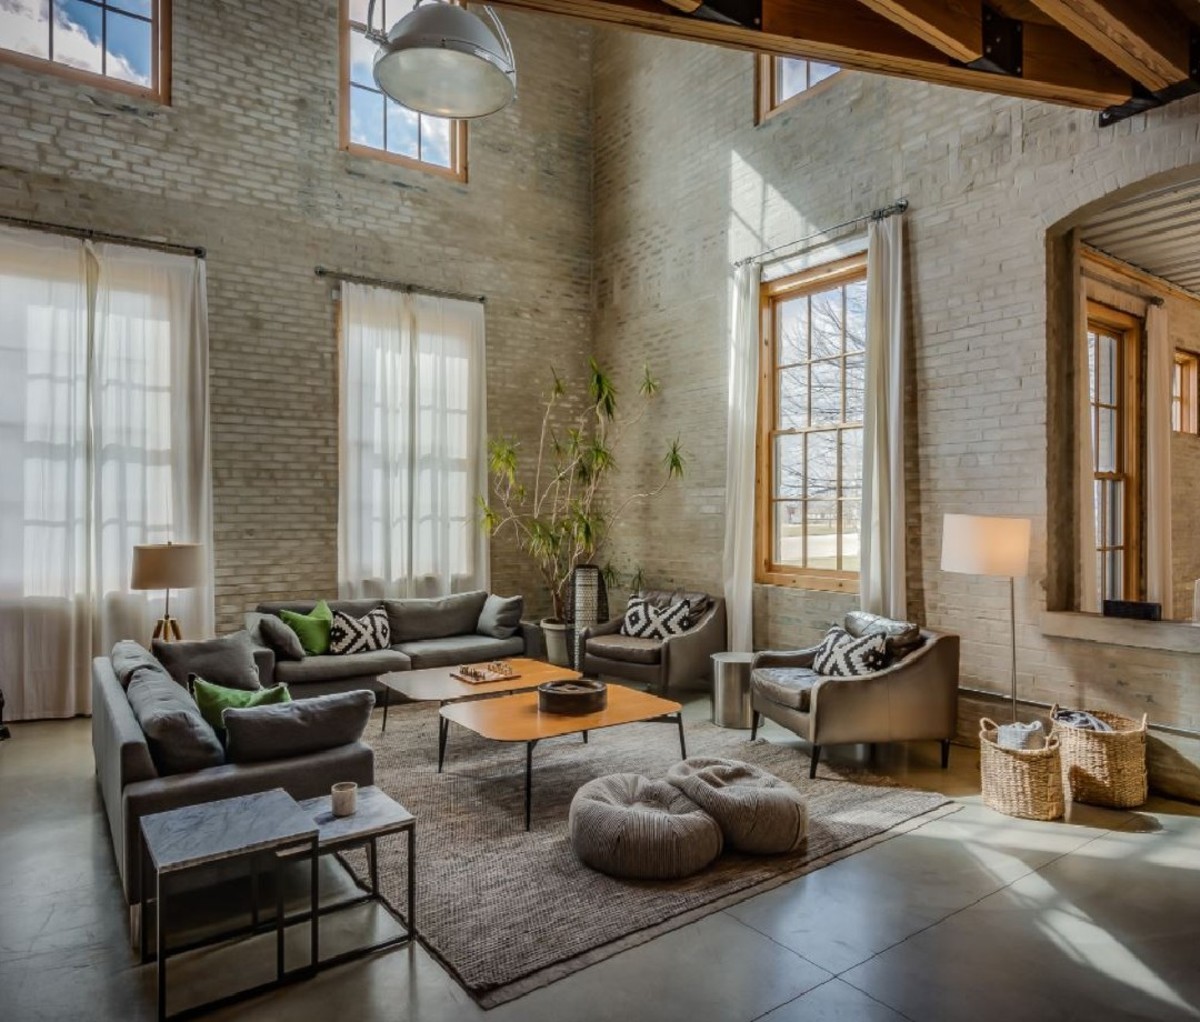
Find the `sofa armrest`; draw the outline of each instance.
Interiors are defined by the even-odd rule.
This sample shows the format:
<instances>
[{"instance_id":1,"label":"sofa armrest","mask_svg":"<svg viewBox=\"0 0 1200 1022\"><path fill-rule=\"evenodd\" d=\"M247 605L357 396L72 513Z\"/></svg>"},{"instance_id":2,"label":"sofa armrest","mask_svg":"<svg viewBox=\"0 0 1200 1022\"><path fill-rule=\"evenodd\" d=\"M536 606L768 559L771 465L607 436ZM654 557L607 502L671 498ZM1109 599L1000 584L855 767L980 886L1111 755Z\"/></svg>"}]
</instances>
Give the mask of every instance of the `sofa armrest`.
<instances>
[{"instance_id":1,"label":"sofa armrest","mask_svg":"<svg viewBox=\"0 0 1200 1022\"><path fill-rule=\"evenodd\" d=\"M137 854L140 847L140 820L142 816L182 807L280 788L299 801L327 793L334 782L353 781L363 787L374 784L374 754L369 746L359 741L310 755L250 764L225 764L192 773L157 778L128 785L123 794L124 831L122 848L117 851L128 902L133 905L140 897Z\"/></svg>"},{"instance_id":2,"label":"sofa armrest","mask_svg":"<svg viewBox=\"0 0 1200 1022\"><path fill-rule=\"evenodd\" d=\"M252 652L259 676L259 683L263 688L271 687L274 683L276 655L273 649L255 640Z\"/></svg>"},{"instance_id":3,"label":"sofa armrest","mask_svg":"<svg viewBox=\"0 0 1200 1022\"><path fill-rule=\"evenodd\" d=\"M585 643L589 638L604 635L618 634L625 617L620 616L598 624L584 628L580 634L581 641Z\"/></svg>"},{"instance_id":4,"label":"sofa armrest","mask_svg":"<svg viewBox=\"0 0 1200 1022\"><path fill-rule=\"evenodd\" d=\"M535 621L522 619L519 624L519 634L524 642L524 656L535 659L544 659L546 655L546 648L544 634L539 623Z\"/></svg>"},{"instance_id":5,"label":"sofa armrest","mask_svg":"<svg viewBox=\"0 0 1200 1022\"><path fill-rule=\"evenodd\" d=\"M811 668L819 646L804 649L789 651L761 651L754 655L751 666L752 671L761 667L788 667Z\"/></svg>"},{"instance_id":6,"label":"sofa armrest","mask_svg":"<svg viewBox=\"0 0 1200 1022\"><path fill-rule=\"evenodd\" d=\"M668 637L662 643L662 659L665 677L668 685L699 678L712 679L712 654L726 650L727 632L724 599L714 599L698 623L682 635Z\"/></svg>"}]
</instances>

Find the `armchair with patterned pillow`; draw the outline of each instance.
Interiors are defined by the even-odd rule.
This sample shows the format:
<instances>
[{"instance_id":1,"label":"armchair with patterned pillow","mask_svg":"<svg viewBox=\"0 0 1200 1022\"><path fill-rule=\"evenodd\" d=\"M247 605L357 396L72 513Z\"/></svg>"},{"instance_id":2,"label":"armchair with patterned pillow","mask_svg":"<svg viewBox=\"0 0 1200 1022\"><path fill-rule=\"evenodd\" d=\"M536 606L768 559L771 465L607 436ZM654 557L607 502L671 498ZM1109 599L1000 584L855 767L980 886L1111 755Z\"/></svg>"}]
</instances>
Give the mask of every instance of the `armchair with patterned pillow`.
<instances>
[{"instance_id":1,"label":"armchair with patterned pillow","mask_svg":"<svg viewBox=\"0 0 1200 1022\"><path fill-rule=\"evenodd\" d=\"M697 592L648 590L634 594L624 615L583 631L584 674L593 677L605 676L645 684L664 696L671 687L683 687L700 680L712 680L712 654L726 649L726 620L724 599Z\"/></svg>"},{"instance_id":2,"label":"armchair with patterned pillow","mask_svg":"<svg viewBox=\"0 0 1200 1022\"><path fill-rule=\"evenodd\" d=\"M920 629L918 625L856 611L847 614L842 629L833 628L817 647L789 652L766 651L756 654L751 667L752 741L764 716L812 743L810 777L815 777L821 750L826 745L923 740L941 741L943 769L948 765L949 743L956 733L959 672L959 636Z\"/></svg>"}]
</instances>

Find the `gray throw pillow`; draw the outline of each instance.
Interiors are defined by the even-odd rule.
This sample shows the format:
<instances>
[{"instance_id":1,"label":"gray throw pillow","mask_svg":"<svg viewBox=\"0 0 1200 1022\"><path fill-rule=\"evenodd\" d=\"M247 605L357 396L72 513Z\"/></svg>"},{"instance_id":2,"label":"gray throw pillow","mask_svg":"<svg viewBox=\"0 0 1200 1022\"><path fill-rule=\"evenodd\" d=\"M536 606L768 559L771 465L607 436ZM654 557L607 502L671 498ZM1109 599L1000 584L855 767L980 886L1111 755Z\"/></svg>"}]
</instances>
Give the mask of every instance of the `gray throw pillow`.
<instances>
[{"instance_id":1,"label":"gray throw pillow","mask_svg":"<svg viewBox=\"0 0 1200 1022\"><path fill-rule=\"evenodd\" d=\"M123 688L128 689L134 674L139 668L146 668L152 671L164 672L162 664L146 649L134 640L120 640L114 645L111 655L112 668Z\"/></svg>"},{"instance_id":2,"label":"gray throw pillow","mask_svg":"<svg viewBox=\"0 0 1200 1022\"><path fill-rule=\"evenodd\" d=\"M297 633L276 615L267 613L256 613L246 615L247 627L250 631L252 639L256 639L263 645L273 650L281 659L298 661L304 659L304 650Z\"/></svg>"},{"instance_id":3,"label":"gray throw pillow","mask_svg":"<svg viewBox=\"0 0 1200 1022\"><path fill-rule=\"evenodd\" d=\"M518 631L523 611L523 597L519 595L506 598L491 594L487 598L480 614L476 628L477 634L498 639L507 639L513 637Z\"/></svg>"},{"instance_id":4,"label":"gray throw pillow","mask_svg":"<svg viewBox=\"0 0 1200 1022\"><path fill-rule=\"evenodd\" d=\"M367 689L296 700L289 703L241 709L226 709L223 714L228 760L234 763L249 763L282 759L311 754L358 741L367 725L374 703L374 694Z\"/></svg>"},{"instance_id":5,"label":"gray throw pillow","mask_svg":"<svg viewBox=\"0 0 1200 1022\"><path fill-rule=\"evenodd\" d=\"M153 640L152 647L154 654L179 685L186 687L189 674L195 674L217 685L245 690L256 690L260 688L259 672L254 659L254 644L249 632L243 630L219 638L202 640L165 642L159 639Z\"/></svg>"},{"instance_id":6,"label":"gray throw pillow","mask_svg":"<svg viewBox=\"0 0 1200 1022\"><path fill-rule=\"evenodd\" d=\"M225 757L221 743L212 727L205 721L191 696L165 673L138 670L126 691L130 706L146 738L153 761L160 775L189 773L224 763Z\"/></svg>"},{"instance_id":7,"label":"gray throw pillow","mask_svg":"<svg viewBox=\"0 0 1200 1022\"><path fill-rule=\"evenodd\" d=\"M389 619L392 644L429 639L474 634L488 594L481 590L434 599L390 599L385 601Z\"/></svg>"}]
</instances>

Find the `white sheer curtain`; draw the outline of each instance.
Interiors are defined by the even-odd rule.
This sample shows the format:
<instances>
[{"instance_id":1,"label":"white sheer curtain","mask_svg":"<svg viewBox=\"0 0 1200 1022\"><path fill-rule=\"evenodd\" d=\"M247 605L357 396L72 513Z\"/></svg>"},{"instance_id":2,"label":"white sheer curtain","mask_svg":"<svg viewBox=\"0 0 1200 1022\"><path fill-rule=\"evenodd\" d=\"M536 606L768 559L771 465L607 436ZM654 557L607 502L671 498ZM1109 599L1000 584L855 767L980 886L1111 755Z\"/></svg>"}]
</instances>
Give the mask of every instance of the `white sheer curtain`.
<instances>
[{"instance_id":1,"label":"white sheer curtain","mask_svg":"<svg viewBox=\"0 0 1200 1022\"><path fill-rule=\"evenodd\" d=\"M1161 604L1163 618L1173 618L1173 569L1171 492L1172 394L1174 355L1168 332L1168 316L1164 307L1152 304L1147 309L1145 322L1147 381L1146 404L1146 492L1156 497L1146 502L1146 568L1147 600ZM1161 495L1168 495L1167 499L1156 499Z\"/></svg>"},{"instance_id":2,"label":"white sheer curtain","mask_svg":"<svg viewBox=\"0 0 1200 1022\"><path fill-rule=\"evenodd\" d=\"M904 456L904 300L903 221L901 215L871 222L868 237L867 302L867 335L865 365L865 413L864 417L862 543L860 599L862 609L902 620L907 614L906 543L906 506Z\"/></svg>"},{"instance_id":3,"label":"white sheer curtain","mask_svg":"<svg viewBox=\"0 0 1200 1022\"><path fill-rule=\"evenodd\" d=\"M759 357L759 293L762 268L756 263L738 266L735 273L729 346L729 384L727 414L726 511L723 569L730 651L747 652L753 649L753 601L757 404Z\"/></svg>"},{"instance_id":4,"label":"white sheer curtain","mask_svg":"<svg viewBox=\"0 0 1200 1022\"><path fill-rule=\"evenodd\" d=\"M199 260L84 243L29 231L0 228L0 480L0 679L13 720L68 716L90 712L90 657L107 651L118 637L147 640L163 594L128 590L133 543L170 539L199 542L211 551L207 454L207 377L203 263ZM208 634L212 627L212 585L179 596L179 615L188 635Z\"/></svg>"},{"instance_id":5,"label":"white sheer curtain","mask_svg":"<svg viewBox=\"0 0 1200 1022\"><path fill-rule=\"evenodd\" d=\"M489 586L488 540L478 517L478 500L486 491L486 390L484 308L481 303L415 295L345 282L342 286L340 367L339 496L339 593L343 596L433 596Z\"/></svg>"},{"instance_id":6,"label":"white sheer curtain","mask_svg":"<svg viewBox=\"0 0 1200 1022\"><path fill-rule=\"evenodd\" d=\"M1075 374L1075 409L1076 509L1078 560L1080 567L1079 610L1096 614L1099 610L1099 577L1097 561L1094 430L1090 373L1090 350L1088 336L1088 295L1077 269L1075 276L1077 287Z\"/></svg>"}]
</instances>

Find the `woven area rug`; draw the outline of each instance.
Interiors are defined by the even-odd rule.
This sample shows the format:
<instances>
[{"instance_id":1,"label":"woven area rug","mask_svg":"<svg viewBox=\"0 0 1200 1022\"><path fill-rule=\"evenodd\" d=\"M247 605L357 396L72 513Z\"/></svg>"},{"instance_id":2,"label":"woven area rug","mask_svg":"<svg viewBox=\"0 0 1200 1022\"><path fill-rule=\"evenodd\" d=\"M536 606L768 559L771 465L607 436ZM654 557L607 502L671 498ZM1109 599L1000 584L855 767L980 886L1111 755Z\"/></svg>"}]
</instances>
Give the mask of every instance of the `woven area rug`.
<instances>
[{"instance_id":1,"label":"woven area rug","mask_svg":"<svg viewBox=\"0 0 1200 1022\"><path fill-rule=\"evenodd\" d=\"M543 742L535 748L532 831L524 831L524 745L489 742L451 724L445 773L436 773L437 711L430 703L392 706L386 734L380 735L374 722L365 738L376 747L376 782L417 817L417 927L422 941L484 1008L496 1006L667 931L740 901L956 808L940 795L897 787L878 778L842 777L823 766L817 780L807 779L809 759L798 749L748 739L749 733L690 722L686 728L689 754L737 758L759 765L796 786L808 801L810 820L807 847L793 855L766 859L725 853L712 867L687 880L668 882L621 881L594 872L574 858L566 824L571 797L584 782L604 774L628 772L661 777L680 756L675 724L634 724L593 732L586 746L577 735ZM384 896L395 906L404 906L407 868L403 838L380 841L380 883ZM346 856L360 880L366 873L362 854Z\"/></svg>"}]
</instances>

